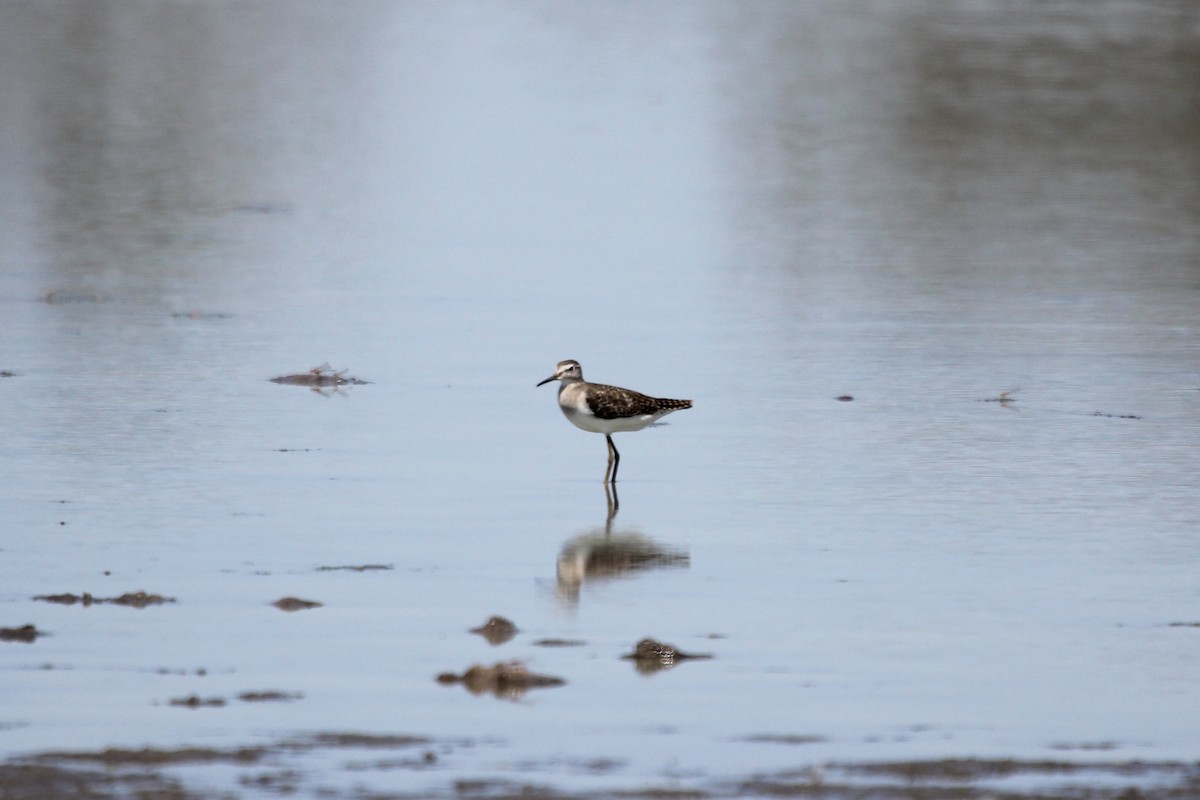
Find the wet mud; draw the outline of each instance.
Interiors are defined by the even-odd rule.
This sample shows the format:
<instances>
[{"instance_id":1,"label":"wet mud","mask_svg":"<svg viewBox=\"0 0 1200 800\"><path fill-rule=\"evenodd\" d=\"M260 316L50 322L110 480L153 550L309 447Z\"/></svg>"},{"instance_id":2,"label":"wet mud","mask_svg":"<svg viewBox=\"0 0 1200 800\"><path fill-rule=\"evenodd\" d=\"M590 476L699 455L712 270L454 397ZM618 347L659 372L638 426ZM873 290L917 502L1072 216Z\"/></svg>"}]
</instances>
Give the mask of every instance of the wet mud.
<instances>
[{"instance_id":1,"label":"wet mud","mask_svg":"<svg viewBox=\"0 0 1200 800\"><path fill-rule=\"evenodd\" d=\"M34 596L34 600L63 605L80 605L84 607L101 604L107 604L139 608L175 603L177 599L153 593L138 591L114 597L98 597L86 592L80 595L68 593Z\"/></svg>"},{"instance_id":2,"label":"wet mud","mask_svg":"<svg viewBox=\"0 0 1200 800\"><path fill-rule=\"evenodd\" d=\"M179 698L174 698L169 701L169 705L174 706L192 708L217 708L224 707L227 703L225 699L218 697L202 698L196 695Z\"/></svg>"},{"instance_id":3,"label":"wet mud","mask_svg":"<svg viewBox=\"0 0 1200 800\"><path fill-rule=\"evenodd\" d=\"M0 796L8 800L110 800L133 797L175 800L269 796L319 796L332 799L369 797L390 799L475 797L604 800L615 798L693 798L697 800L729 800L733 798L818 798L828 800L1184 800L1200 796L1200 763L1184 762L963 759L806 763L799 758L794 769L730 778L696 778L682 785L677 775L631 781L617 788L569 791L539 779L539 771L556 765L577 773L619 780L625 763L601 757L579 763L540 765L512 778L448 778L443 785L416 790L364 794L357 782L370 773L420 772L456 766L504 743L478 740L439 740L424 736L326 732L244 747L227 748L184 747L45 752L0 763ZM303 770L297 760L323 753L345 753L342 771L356 784L342 790L330 784L328 775ZM235 772L237 786L218 790L189 784L180 768L221 765ZM748 739L769 744L807 744L808 737L765 737Z\"/></svg>"},{"instance_id":4,"label":"wet mud","mask_svg":"<svg viewBox=\"0 0 1200 800\"><path fill-rule=\"evenodd\" d=\"M315 601L307 600L295 597L287 596L280 599L271 604L282 611L289 612L312 609L322 607L322 603Z\"/></svg>"},{"instance_id":5,"label":"wet mud","mask_svg":"<svg viewBox=\"0 0 1200 800\"><path fill-rule=\"evenodd\" d=\"M287 692L275 690L268 690L266 691L253 691L240 693L237 698L244 702L289 702L302 699L304 695L298 692Z\"/></svg>"},{"instance_id":6,"label":"wet mud","mask_svg":"<svg viewBox=\"0 0 1200 800\"><path fill-rule=\"evenodd\" d=\"M46 635L43 631L39 631L34 625L29 624L17 627L0 627L0 641L10 642L33 643L40 636Z\"/></svg>"},{"instance_id":7,"label":"wet mud","mask_svg":"<svg viewBox=\"0 0 1200 800\"><path fill-rule=\"evenodd\" d=\"M491 666L473 665L460 675L449 672L439 674L436 678L437 682L444 685L461 684L473 694L482 694L489 693L499 698L517 699L530 689L556 687L566 685L566 680L553 676L531 672L522 662L499 662Z\"/></svg>"},{"instance_id":8,"label":"wet mud","mask_svg":"<svg viewBox=\"0 0 1200 800\"><path fill-rule=\"evenodd\" d=\"M248 691L237 694L235 699L244 703L258 703L291 702L302 699L304 695L298 692L287 692L274 690ZM177 707L196 708L221 708L229 705L231 701L224 697L217 696L211 697L203 697L193 694L184 697L172 698L168 701L168 705Z\"/></svg>"},{"instance_id":9,"label":"wet mud","mask_svg":"<svg viewBox=\"0 0 1200 800\"><path fill-rule=\"evenodd\" d=\"M497 615L493 615L480 626L469 631L481 636L493 645L503 644L513 639L518 631L517 626L510 619Z\"/></svg>"},{"instance_id":10,"label":"wet mud","mask_svg":"<svg viewBox=\"0 0 1200 800\"><path fill-rule=\"evenodd\" d=\"M1197 796L1200 785L1200 764L1176 762L1120 762L1098 763L1005 759L950 759L855 763L835 762L724 785L705 797L786 797L849 800L856 798L877 798L881 800L1060 800L1180 800Z\"/></svg>"}]
</instances>

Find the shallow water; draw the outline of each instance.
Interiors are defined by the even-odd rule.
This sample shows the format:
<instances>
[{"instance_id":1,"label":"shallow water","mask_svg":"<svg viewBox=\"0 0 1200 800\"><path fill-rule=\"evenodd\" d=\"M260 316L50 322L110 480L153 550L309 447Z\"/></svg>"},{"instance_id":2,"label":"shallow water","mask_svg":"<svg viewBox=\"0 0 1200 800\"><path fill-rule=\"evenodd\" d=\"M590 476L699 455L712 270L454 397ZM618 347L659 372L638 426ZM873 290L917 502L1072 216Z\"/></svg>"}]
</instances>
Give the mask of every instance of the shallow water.
<instances>
[{"instance_id":1,"label":"shallow water","mask_svg":"<svg viewBox=\"0 0 1200 800\"><path fill-rule=\"evenodd\" d=\"M709 4L163 3L14 2L0 7L3 137L0 371L6 435L0 458L0 627L37 626L35 643L0 641L0 754L13 765L98 766L107 748L161 749L168 776L197 794L465 794L530 785L555 794L688 789L720 797L770 793L757 779L826 786L863 765L954 760L1100 765L1072 779L1099 790L1177 785L1200 754L1196 553L1200 523L1200 194L1199 15L1189 3ZM564 357L581 360L588 378L696 402L650 430L621 436L620 511L608 520L602 440L567 425L542 379ZM501 700L434 682L436 674L515 659L568 683ZM1023 768L897 778L897 785L1036 791L1064 777ZM646 634L712 658L646 676L620 657ZM584 547L666 554L637 569L570 577ZM267 381L325 363L371 383L317 391ZM64 592L110 598L142 589L175 600L143 608L34 601ZM498 647L467 631L497 612L516 621L519 635ZM290 595L323 605L287 614L270 604ZM271 690L287 698L247 702L240 693ZM1163 769L1142 774L1120 768L1135 759ZM192 764L181 747L218 754Z\"/></svg>"}]
</instances>

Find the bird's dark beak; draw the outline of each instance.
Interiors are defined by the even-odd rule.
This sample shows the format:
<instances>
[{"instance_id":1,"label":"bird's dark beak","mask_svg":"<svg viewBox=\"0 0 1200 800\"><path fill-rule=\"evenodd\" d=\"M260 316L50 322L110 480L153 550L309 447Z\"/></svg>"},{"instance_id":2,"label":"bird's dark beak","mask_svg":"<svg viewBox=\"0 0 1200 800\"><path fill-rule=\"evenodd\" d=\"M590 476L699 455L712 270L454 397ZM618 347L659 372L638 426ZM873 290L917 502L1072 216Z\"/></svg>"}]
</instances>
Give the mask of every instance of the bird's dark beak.
<instances>
[{"instance_id":1,"label":"bird's dark beak","mask_svg":"<svg viewBox=\"0 0 1200 800\"><path fill-rule=\"evenodd\" d=\"M536 385L539 387L547 383L551 382L555 380L557 376L553 375L541 381Z\"/></svg>"}]
</instances>

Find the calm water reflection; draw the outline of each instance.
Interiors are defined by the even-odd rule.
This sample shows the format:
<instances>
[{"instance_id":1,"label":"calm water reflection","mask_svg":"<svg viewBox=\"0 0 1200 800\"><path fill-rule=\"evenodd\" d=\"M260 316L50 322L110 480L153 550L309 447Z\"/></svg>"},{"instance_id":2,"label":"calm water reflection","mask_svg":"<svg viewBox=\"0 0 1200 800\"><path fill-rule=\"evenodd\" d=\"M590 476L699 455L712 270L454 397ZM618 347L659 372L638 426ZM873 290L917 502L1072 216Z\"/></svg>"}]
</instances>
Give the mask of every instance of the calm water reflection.
<instances>
[{"instance_id":1,"label":"calm water reflection","mask_svg":"<svg viewBox=\"0 0 1200 800\"><path fill-rule=\"evenodd\" d=\"M563 543L556 565L557 592L564 601L572 605L579 602L581 590L584 584L606 581L666 567L686 567L689 561L687 550L666 546L635 530L615 526L615 518L619 510L619 491L605 482L604 486L607 514L605 524L572 537Z\"/></svg>"},{"instance_id":2,"label":"calm water reflection","mask_svg":"<svg viewBox=\"0 0 1200 800\"><path fill-rule=\"evenodd\" d=\"M7 438L0 456L0 628L32 624L49 635L0 644L0 753L261 745L328 792L450 792L459 777L543 784L560 791L666 787L732 797L745 775L799 775L814 765L955 757L1195 762L1195 723L1178 709L1198 705L1195 569L1200 463L1200 15L1193 2L1048 2L497 4L18 0L0 5L0 234L0 374ZM593 442L563 422L527 379L566 352L615 383L696 398L686 422L622 440L621 512L601 502ZM500 657L567 679L567 685L504 705L438 689L432 676ZM619 660L646 634L715 658L646 681ZM371 382L327 399L267 379L326 362ZM54 608L31 597L66 592L113 596L142 589L179 599L165 608ZM434 761L404 755L377 769L343 770L329 754L413 746L412 734L443 744ZM246 766L189 771L187 785L255 794ZM495 613L514 619L521 632L495 649L464 630ZM284 616L268 605L284 595L315 599L322 607ZM239 704L240 694L271 690L302 700ZM222 708L172 705L191 696L227 699ZM581 648L533 647L544 638L586 642Z\"/></svg>"}]
</instances>

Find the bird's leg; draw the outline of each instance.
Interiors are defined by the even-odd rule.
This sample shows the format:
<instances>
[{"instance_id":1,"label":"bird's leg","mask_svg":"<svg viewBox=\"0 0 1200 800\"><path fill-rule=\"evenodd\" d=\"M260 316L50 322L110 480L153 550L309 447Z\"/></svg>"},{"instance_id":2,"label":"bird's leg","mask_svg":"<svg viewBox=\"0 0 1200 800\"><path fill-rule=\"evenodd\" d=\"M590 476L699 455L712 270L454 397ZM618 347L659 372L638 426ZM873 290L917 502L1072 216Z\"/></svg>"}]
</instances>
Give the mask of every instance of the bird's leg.
<instances>
[{"instance_id":1,"label":"bird's leg","mask_svg":"<svg viewBox=\"0 0 1200 800\"><path fill-rule=\"evenodd\" d=\"M605 474L605 482L615 484L620 456L610 435L606 433L606 437L609 453L608 467ZM611 470L611 480L608 476Z\"/></svg>"}]
</instances>

